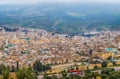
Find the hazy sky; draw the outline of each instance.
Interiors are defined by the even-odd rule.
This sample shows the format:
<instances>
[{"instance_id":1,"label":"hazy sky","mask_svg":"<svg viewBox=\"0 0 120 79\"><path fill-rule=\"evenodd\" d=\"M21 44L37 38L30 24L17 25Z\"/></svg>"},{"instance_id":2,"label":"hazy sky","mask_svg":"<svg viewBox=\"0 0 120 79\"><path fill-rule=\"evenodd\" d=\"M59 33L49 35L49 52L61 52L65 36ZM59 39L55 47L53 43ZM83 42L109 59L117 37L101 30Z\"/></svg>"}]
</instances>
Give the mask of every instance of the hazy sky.
<instances>
[{"instance_id":1,"label":"hazy sky","mask_svg":"<svg viewBox=\"0 0 120 79\"><path fill-rule=\"evenodd\" d=\"M116 3L120 2L120 0L0 0L0 4L29 4L36 3L49 2L54 2L63 3L67 3L80 2L102 2L106 3L107 1L107 3L111 2L114 3L112 2Z\"/></svg>"}]
</instances>

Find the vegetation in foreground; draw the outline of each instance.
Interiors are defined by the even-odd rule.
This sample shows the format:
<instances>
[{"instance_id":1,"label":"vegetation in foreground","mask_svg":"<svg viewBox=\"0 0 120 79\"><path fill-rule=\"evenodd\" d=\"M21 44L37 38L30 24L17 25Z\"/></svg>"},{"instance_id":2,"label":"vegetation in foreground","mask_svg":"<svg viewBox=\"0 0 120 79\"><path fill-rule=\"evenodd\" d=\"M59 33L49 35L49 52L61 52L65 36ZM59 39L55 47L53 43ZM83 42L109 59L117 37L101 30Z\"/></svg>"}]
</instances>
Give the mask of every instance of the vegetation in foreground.
<instances>
[{"instance_id":1,"label":"vegetation in foreground","mask_svg":"<svg viewBox=\"0 0 120 79\"><path fill-rule=\"evenodd\" d=\"M120 77L120 71L116 71L112 68L110 68L104 67L100 69L95 67L93 70L89 70L89 69L86 70L83 75L71 74L69 74L69 76L67 71L63 71L60 73L58 74L62 76L57 76L54 74L50 76L51 75L44 74L44 75L43 79L119 79ZM37 79L37 75L40 73L47 71L45 70L49 70L51 69L50 65L43 65L38 61L36 61L33 66L34 67L31 67L19 69L17 70L13 65L10 69L10 67L3 66L5 65L0 65L0 72L1 76L0 74L0 79ZM98 72L99 70L100 72L100 73Z\"/></svg>"},{"instance_id":2,"label":"vegetation in foreground","mask_svg":"<svg viewBox=\"0 0 120 79\"><path fill-rule=\"evenodd\" d=\"M0 65L0 79L37 79L37 75L42 72L46 72L44 71L52 69L51 68L51 66L47 64L48 65L43 65L38 61L36 61L33 65L33 67L29 66L28 68L19 68L19 64L18 66L17 64L18 67L15 68L14 66L10 67L9 66L7 67L4 65Z\"/></svg>"},{"instance_id":3,"label":"vegetation in foreground","mask_svg":"<svg viewBox=\"0 0 120 79\"><path fill-rule=\"evenodd\" d=\"M54 75L52 76L45 75L44 78L45 79L120 79L120 71L115 71L114 69L110 68L104 68L101 70L101 74L97 73L98 72L93 72L90 70L86 70L84 76L83 76L72 74L68 76L67 77L67 72L63 71L64 72L61 72L62 77L58 78L56 78L58 77Z\"/></svg>"}]
</instances>

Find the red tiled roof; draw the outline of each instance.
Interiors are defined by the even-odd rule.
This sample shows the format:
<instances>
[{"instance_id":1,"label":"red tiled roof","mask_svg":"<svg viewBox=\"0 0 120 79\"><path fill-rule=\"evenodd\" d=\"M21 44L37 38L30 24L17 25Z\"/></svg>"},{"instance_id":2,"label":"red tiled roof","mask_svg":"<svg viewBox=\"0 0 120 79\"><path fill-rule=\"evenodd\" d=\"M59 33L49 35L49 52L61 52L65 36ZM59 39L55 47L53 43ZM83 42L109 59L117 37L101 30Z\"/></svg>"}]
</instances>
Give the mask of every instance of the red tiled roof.
<instances>
[{"instance_id":1,"label":"red tiled roof","mask_svg":"<svg viewBox=\"0 0 120 79\"><path fill-rule=\"evenodd\" d=\"M71 73L80 74L81 72L77 70L70 70L69 72Z\"/></svg>"}]
</instances>

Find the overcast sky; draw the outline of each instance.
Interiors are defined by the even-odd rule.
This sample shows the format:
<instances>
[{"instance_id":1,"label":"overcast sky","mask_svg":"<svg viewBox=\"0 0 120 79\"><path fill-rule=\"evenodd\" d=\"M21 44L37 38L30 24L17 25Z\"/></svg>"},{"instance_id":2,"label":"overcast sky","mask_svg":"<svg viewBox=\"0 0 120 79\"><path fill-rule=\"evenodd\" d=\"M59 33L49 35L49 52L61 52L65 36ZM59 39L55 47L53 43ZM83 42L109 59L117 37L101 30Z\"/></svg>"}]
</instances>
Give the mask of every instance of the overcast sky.
<instances>
[{"instance_id":1,"label":"overcast sky","mask_svg":"<svg viewBox=\"0 0 120 79\"><path fill-rule=\"evenodd\" d=\"M34 3L32 4L36 3L49 2L54 2L63 3L67 3L80 2L100 2L107 3L111 2L114 3L112 2L117 3L119 2L120 4L120 0L0 0L0 4L30 4Z\"/></svg>"}]
</instances>

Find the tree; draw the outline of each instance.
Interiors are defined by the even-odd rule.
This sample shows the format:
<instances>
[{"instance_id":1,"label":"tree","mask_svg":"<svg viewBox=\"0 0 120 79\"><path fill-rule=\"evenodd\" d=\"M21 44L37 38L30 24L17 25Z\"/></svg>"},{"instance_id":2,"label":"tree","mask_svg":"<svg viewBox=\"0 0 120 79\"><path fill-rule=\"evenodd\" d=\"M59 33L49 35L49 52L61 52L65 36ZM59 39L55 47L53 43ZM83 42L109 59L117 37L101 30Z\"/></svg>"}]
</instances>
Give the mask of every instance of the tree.
<instances>
[{"instance_id":1,"label":"tree","mask_svg":"<svg viewBox=\"0 0 120 79\"><path fill-rule=\"evenodd\" d=\"M86 73L85 76L82 77L82 79L92 79L92 74L90 73Z\"/></svg>"},{"instance_id":2,"label":"tree","mask_svg":"<svg viewBox=\"0 0 120 79\"><path fill-rule=\"evenodd\" d=\"M103 69L105 67L107 67L107 62L103 62L102 65Z\"/></svg>"},{"instance_id":3,"label":"tree","mask_svg":"<svg viewBox=\"0 0 120 79\"><path fill-rule=\"evenodd\" d=\"M96 70L99 68L96 64L94 67L95 71Z\"/></svg>"},{"instance_id":4,"label":"tree","mask_svg":"<svg viewBox=\"0 0 120 79\"><path fill-rule=\"evenodd\" d=\"M5 65L1 64L0 67L0 75L2 72L2 70L6 68Z\"/></svg>"},{"instance_id":5,"label":"tree","mask_svg":"<svg viewBox=\"0 0 120 79\"><path fill-rule=\"evenodd\" d=\"M84 72L87 73L91 73L91 71L92 70L88 69Z\"/></svg>"},{"instance_id":6,"label":"tree","mask_svg":"<svg viewBox=\"0 0 120 79\"><path fill-rule=\"evenodd\" d=\"M102 74L101 77L103 79L108 79L108 76L106 74Z\"/></svg>"},{"instance_id":7,"label":"tree","mask_svg":"<svg viewBox=\"0 0 120 79\"><path fill-rule=\"evenodd\" d=\"M7 67L8 68L4 67L2 70L1 76L2 74L2 79L9 79L9 68Z\"/></svg>"},{"instance_id":8,"label":"tree","mask_svg":"<svg viewBox=\"0 0 120 79\"><path fill-rule=\"evenodd\" d=\"M45 70L50 70L51 68L51 66L49 64L43 65L42 64L40 61L35 61L35 63L33 65L33 69L38 72L47 71Z\"/></svg>"},{"instance_id":9,"label":"tree","mask_svg":"<svg viewBox=\"0 0 120 79\"><path fill-rule=\"evenodd\" d=\"M43 65L43 69L44 71L52 69L51 68L51 67L48 63L47 65Z\"/></svg>"},{"instance_id":10,"label":"tree","mask_svg":"<svg viewBox=\"0 0 120 79\"><path fill-rule=\"evenodd\" d=\"M19 62L18 61L16 62L17 66L17 72L19 69Z\"/></svg>"},{"instance_id":11,"label":"tree","mask_svg":"<svg viewBox=\"0 0 120 79\"><path fill-rule=\"evenodd\" d=\"M113 61L112 64L113 62L113 66L116 66L116 62Z\"/></svg>"},{"instance_id":12,"label":"tree","mask_svg":"<svg viewBox=\"0 0 120 79\"><path fill-rule=\"evenodd\" d=\"M43 71L43 67L42 63L39 62L41 61L36 61L33 65L33 69L38 72L39 72Z\"/></svg>"},{"instance_id":13,"label":"tree","mask_svg":"<svg viewBox=\"0 0 120 79\"><path fill-rule=\"evenodd\" d=\"M17 71L16 74L17 79L37 79L37 75L35 73L32 69L33 68L28 67L30 68L24 68Z\"/></svg>"},{"instance_id":14,"label":"tree","mask_svg":"<svg viewBox=\"0 0 120 79\"><path fill-rule=\"evenodd\" d=\"M15 72L16 70L14 66L12 64L11 72Z\"/></svg>"},{"instance_id":15,"label":"tree","mask_svg":"<svg viewBox=\"0 0 120 79\"><path fill-rule=\"evenodd\" d=\"M65 70L61 72L62 77L65 78L67 77L67 72Z\"/></svg>"}]
</instances>

